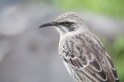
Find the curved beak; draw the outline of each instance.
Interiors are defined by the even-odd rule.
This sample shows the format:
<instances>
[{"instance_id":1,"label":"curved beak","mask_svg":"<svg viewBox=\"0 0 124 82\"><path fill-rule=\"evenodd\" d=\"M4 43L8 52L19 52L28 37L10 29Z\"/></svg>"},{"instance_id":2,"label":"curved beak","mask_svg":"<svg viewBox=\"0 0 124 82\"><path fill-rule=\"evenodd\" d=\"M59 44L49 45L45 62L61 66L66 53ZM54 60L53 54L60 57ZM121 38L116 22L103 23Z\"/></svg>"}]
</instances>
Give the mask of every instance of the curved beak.
<instances>
[{"instance_id":1,"label":"curved beak","mask_svg":"<svg viewBox=\"0 0 124 82\"><path fill-rule=\"evenodd\" d=\"M47 27L48 26L56 26L61 24L58 22L53 22L55 21L47 23L41 25L39 28Z\"/></svg>"}]
</instances>

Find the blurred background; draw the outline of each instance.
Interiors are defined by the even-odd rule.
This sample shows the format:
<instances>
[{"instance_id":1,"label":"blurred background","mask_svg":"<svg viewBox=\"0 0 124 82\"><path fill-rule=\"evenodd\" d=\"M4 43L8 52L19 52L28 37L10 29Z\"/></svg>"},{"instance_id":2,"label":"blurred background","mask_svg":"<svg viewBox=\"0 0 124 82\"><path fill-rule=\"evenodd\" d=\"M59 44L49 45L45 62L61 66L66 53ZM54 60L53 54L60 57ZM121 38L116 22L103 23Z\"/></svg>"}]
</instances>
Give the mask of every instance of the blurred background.
<instances>
[{"instance_id":1,"label":"blurred background","mask_svg":"<svg viewBox=\"0 0 124 82\"><path fill-rule=\"evenodd\" d=\"M39 26L44 23L47 22L54 20L57 16L63 13L71 11L77 12L84 20L88 26L91 32L93 33L99 38L106 48L112 59L115 65L119 75L121 82L124 82L124 4L123 6L124 0L69 0L16 0L0 0L0 82L74 82L74 81L68 73L65 67L61 61L59 57L58 48L59 39L59 35L58 33L53 27L49 28L38 29Z\"/></svg>"}]
</instances>

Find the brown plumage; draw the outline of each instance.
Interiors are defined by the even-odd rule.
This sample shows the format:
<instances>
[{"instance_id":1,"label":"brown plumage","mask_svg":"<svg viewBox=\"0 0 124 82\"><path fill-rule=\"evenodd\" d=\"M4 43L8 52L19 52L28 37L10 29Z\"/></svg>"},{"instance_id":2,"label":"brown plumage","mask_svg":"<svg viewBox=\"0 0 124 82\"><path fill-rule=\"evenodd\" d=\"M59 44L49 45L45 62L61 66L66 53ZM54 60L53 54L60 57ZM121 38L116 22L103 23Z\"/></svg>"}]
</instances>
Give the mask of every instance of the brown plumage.
<instances>
[{"instance_id":1,"label":"brown plumage","mask_svg":"<svg viewBox=\"0 0 124 82\"><path fill-rule=\"evenodd\" d=\"M118 76L112 61L110 57L105 49L97 37L89 31L85 23L82 18L77 15L77 14L73 12L71 12L63 14L58 17L57 18L54 22L41 25L41 27L50 26L56 26L55 28L57 29L60 34L60 38L59 49L60 57L65 65L67 69L70 74L75 80L77 82L119 82Z\"/></svg>"}]
</instances>

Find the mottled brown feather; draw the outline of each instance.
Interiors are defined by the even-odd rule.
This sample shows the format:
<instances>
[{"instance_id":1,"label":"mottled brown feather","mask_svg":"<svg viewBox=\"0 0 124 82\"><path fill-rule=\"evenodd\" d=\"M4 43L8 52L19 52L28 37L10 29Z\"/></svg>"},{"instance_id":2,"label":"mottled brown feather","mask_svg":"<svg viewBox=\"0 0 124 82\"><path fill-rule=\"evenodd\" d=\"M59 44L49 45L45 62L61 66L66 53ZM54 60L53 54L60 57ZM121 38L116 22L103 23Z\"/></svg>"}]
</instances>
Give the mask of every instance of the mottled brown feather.
<instances>
[{"instance_id":1,"label":"mottled brown feather","mask_svg":"<svg viewBox=\"0 0 124 82\"><path fill-rule=\"evenodd\" d=\"M104 53L108 53L106 51L100 42L94 35L89 32L85 33L84 33L73 36L73 38L71 37L66 38L66 39L65 43L61 44L62 45L66 47L66 52L67 50L68 54L62 55L65 61L71 66L75 68L82 73L88 76L89 77L88 79L92 80L94 82L119 82L117 73L112 62L112 60ZM111 77L110 79L108 73L112 73L110 74L113 75L112 79ZM106 58L104 60L105 62L103 63L101 61L102 58ZM77 39L78 42L76 43L74 43L74 39ZM73 51L73 53L72 53L68 51ZM106 66L102 65L102 64L106 64ZM71 44L72 46L68 46ZM73 48L70 47L74 46L73 47ZM106 61L108 63L105 63ZM65 49L64 47L63 50ZM62 52L61 54L63 54ZM73 45L72 44L73 42Z\"/></svg>"}]
</instances>

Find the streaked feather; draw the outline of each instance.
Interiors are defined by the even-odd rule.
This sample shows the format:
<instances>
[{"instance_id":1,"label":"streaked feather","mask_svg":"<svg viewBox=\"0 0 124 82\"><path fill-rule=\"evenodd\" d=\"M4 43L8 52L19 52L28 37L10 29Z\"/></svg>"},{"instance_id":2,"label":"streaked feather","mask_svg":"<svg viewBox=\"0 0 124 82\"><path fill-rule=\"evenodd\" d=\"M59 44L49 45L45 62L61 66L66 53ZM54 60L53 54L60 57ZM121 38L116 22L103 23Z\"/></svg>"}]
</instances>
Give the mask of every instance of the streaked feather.
<instances>
[{"instance_id":1,"label":"streaked feather","mask_svg":"<svg viewBox=\"0 0 124 82\"><path fill-rule=\"evenodd\" d=\"M62 45L59 46L63 47L60 49L60 55L63 61L64 61L70 66L75 69L76 69L77 72L81 75L81 74L86 76L87 77L82 77L84 78L88 77L86 78L90 80L93 82L119 82L117 73L114 66L112 61L108 54L107 53L105 49L100 42L94 35L89 32L84 32L86 33L79 34L71 37L71 36L67 38L63 39L66 40L60 44ZM75 38L76 40L78 42L75 42ZM111 74L111 78L110 76Z\"/></svg>"}]
</instances>

